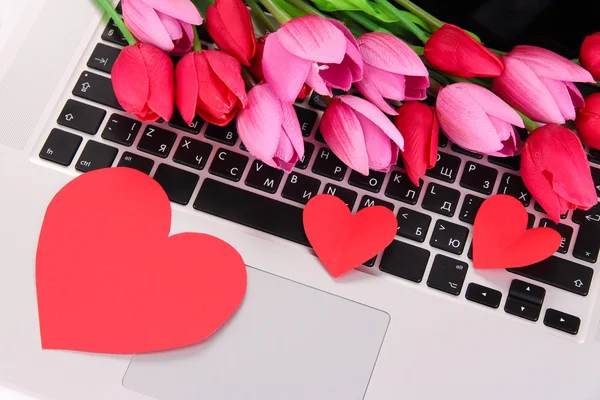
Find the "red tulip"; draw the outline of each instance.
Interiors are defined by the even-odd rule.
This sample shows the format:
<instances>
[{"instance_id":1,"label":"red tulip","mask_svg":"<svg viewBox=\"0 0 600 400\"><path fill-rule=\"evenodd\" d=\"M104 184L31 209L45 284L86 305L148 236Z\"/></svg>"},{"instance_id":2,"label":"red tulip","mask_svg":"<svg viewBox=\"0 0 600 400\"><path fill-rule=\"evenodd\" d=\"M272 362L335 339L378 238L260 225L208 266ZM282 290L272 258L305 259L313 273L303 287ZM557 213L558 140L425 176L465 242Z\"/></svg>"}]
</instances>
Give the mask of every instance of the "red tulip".
<instances>
[{"instance_id":1,"label":"red tulip","mask_svg":"<svg viewBox=\"0 0 600 400\"><path fill-rule=\"evenodd\" d=\"M580 61L583 66L591 73L595 80L600 81L600 31L585 38L581 47L580 54Z\"/></svg>"},{"instance_id":2,"label":"red tulip","mask_svg":"<svg viewBox=\"0 0 600 400\"><path fill-rule=\"evenodd\" d=\"M427 169L433 168L437 160L438 135L439 127L434 108L420 102L412 101L405 103L397 110L398 114L394 119L394 124L403 135L405 147L401 154L404 165L408 175L414 185L418 187L420 178L424 176Z\"/></svg>"},{"instance_id":3,"label":"red tulip","mask_svg":"<svg viewBox=\"0 0 600 400\"><path fill-rule=\"evenodd\" d=\"M241 65L234 57L217 50L206 50L201 52L189 53L180 60L176 68L177 85L176 90L176 100L178 108L184 120L191 124L197 112L204 120L216 125L225 126L234 118L238 110L246 107L247 99L244 82L241 75Z\"/></svg>"},{"instance_id":4,"label":"red tulip","mask_svg":"<svg viewBox=\"0 0 600 400\"><path fill-rule=\"evenodd\" d=\"M240 0L217 0L208 7L207 14L206 29L219 48L234 57L244 65L249 66L250 64L249 60L255 55L256 44L256 40L252 23L249 11L244 3Z\"/></svg>"},{"instance_id":5,"label":"red tulip","mask_svg":"<svg viewBox=\"0 0 600 400\"><path fill-rule=\"evenodd\" d=\"M265 80L263 71L262 66L262 60L264 51L266 36L262 36L257 39L256 45L256 49L255 53L253 57L250 61L250 65L249 67L250 71L255 78L259 81L263 81Z\"/></svg>"},{"instance_id":6,"label":"red tulip","mask_svg":"<svg viewBox=\"0 0 600 400\"><path fill-rule=\"evenodd\" d=\"M522 153L521 172L524 183L533 196L554 222L558 223L562 214L569 210L581 209L586 210L594 206L598 202L596 193L585 151L576 135L568 129L558 125L550 124L534 130L527 139Z\"/></svg>"},{"instance_id":7,"label":"red tulip","mask_svg":"<svg viewBox=\"0 0 600 400\"><path fill-rule=\"evenodd\" d=\"M174 107L174 80L173 63L170 57L158 48L152 45L142 43L138 43L124 48L121 52L112 69L112 83L116 97L123 108L128 112L135 115L140 121L155 121L160 118L170 120Z\"/></svg>"},{"instance_id":8,"label":"red tulip","mask_svg":"<svg viewBox=\"0 0 600 400\"><path fill-rule=\"evenodd\" d=\"M456 26L449 24L444 24L441 28L434 32L430 38L425 44L424 51L424 57L434 68L453 76L466 78L479 77L495 77L500 75L503 70L503 66L499 58L471 36L467 32Z\"/></svg>"},{"instance_id":9,"label":"red tulip","mask_svg":"<svg viewBox=\"0 0 600 400\"><path fill-rule=\"evenodd\" d=\"M581 108L577 110L577 116L575 122L577 130L583 142L593 148L600 149L600 93L595 93L588 96L585 100L585 107Z\"/></svg>"}]
</instances>

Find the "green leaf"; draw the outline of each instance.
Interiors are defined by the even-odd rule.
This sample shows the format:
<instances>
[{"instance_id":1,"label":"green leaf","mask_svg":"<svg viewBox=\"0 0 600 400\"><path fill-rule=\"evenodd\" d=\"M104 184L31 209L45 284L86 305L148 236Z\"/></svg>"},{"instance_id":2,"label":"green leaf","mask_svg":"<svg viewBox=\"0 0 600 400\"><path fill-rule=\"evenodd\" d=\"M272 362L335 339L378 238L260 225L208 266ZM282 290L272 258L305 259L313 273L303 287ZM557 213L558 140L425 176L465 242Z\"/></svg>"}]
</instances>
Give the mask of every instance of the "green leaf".
<instances>
[{"instance_id":1,"label":"green leaf","mask_svg":"<svg viewBox=\"0 0 600 400\"><path fill-rule=\"evenodd\" d=\"M431 33L430 31L430 27L420 18L411 13L410 12L401 10L401 14L402 13L415 24Z\"/></svg>"},{"instance_id":2,"label":"green leaf","mask_svg":"<svg viewBox=\"0 0 600 400\"><path fill-rule=\"evenodd\" d=\"M386 10L385 10L378 5L368 0L311 0L315 5L316 7L325 12L340 11L361 11L375 18L380 21L387 22L397 22L398 18Z\"/></svg>"},{"instance_id":3,"label":"green leaf","mask_svg":"<svg viewBox=\"0 0 600 400\"><path fill-rule=\"evenodd\" d=\"M285 11L290 17L295 18L306 15L307 14L303 12L294 6L290 4L284 0L272 0L275 4Z\"/></svg>"}]
</instances>

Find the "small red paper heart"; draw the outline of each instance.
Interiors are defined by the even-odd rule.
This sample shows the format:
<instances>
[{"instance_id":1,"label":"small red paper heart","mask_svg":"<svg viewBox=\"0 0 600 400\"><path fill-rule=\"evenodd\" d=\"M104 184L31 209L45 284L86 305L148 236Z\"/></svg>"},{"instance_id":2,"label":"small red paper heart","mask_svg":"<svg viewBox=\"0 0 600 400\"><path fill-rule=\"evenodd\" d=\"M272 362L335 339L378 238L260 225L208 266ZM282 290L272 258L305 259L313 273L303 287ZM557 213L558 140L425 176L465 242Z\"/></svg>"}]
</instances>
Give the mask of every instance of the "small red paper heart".
<instances>
[{"instance_id":1,"label":"small red paper heart","mask_svg":"<svg viewBox=\"0 0 600 400\"><path fill-rule=\"evenodd\" d=\"M392 211L382 206L366 207L353 216L344 202L340 199L331 195L318 195L310 200L303 211L303 221L305 233L315 252L329 273L336 278L351 270L356 268L376 255L383 250L394 240L397 230L397 220Z\"/></svg>"},{"instance_id":2,"label":"small red paper heart","mask_svg":"<svg viewBox=\"0 0 600 400\"><path fill-rule=\"evenodd\" d=\"M540 227L542 228L527 229L528 214L525 208L519 200L507 195L495 195L484 201L477 213L474 224L473 243L473 263L475 268L513 268L527 266L546 259L556 252L560 246L562 238L558 232L551 228Z\"/></svg>"},{"instance_id":3,"label":"small red paper heart","mask_svg":"<svg viewBox=\"0 0 600 400\"><path fill-rule=\"evenodd\" d=\"M242 301L246 288L246 267L238 252L222 240L205 234L185 233L169 237L171 221L171 207L166 194L154 180L144 174L130 168L113 168L91 172L76 178L59 191L48 207L43 223L38 244L36 264L36 279L42 348L105 353L126 354L158 351L193 344L208 337L231 317Z\"/></svg>"}]
</instances>

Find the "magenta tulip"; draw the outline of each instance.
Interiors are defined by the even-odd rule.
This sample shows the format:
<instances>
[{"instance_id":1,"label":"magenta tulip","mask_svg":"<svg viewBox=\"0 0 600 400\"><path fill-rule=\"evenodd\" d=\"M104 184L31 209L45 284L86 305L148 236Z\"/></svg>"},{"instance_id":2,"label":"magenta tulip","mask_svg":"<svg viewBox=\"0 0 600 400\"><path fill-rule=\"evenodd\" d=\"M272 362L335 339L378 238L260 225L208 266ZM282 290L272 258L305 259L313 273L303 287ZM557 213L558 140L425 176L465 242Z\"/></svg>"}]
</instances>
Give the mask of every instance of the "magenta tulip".
<instances>
[{"instance_id":1,"label":"magenta tulip","mask_svg":"<svg viewBox=\"0 0 600 400\"><path fill-rule=\"evenodd\" d=\"M292 19L266 38L262 65L265 78L275 94L284 101L293 103L305 82L312 87L315 92L325 96L332 96L331 87L348 91L353 83L361 80L363 76L363 62L359 52L357 42L347 28L337 21L312 15Z\"/></svg>"},{"instance_id":2,"label":"magenta tulip","mask_svg":"<svg viewBox=\"0 0 600 400\"><path fill-rule=\"evenodd\" d=\"M594 82L592 75L583 68L571 61L559 55L548 50L532 46L517 46L502 59L505 68L502 75L494 79L493 89L500 97L535 121L546 123L564 124L566 120L573 120L576 116L575 109L584 106L583 96L572 82Z\"/></svg>"},{"instance_id":3,"label":"magenta tulip","mask_svg":"<svg viewBox=\"0 0 600 400\"><path fill-rule=\"evenodd\" d=\"M357 40L360 52L364 62L363 79L355 83L356 88L370 101L387 114L396 115L396 111L384 99L400 101L409 100L422 100L426 98L426 91L429 86L428 71L415 51L402 41L393 35L379 32L363 34Z\"/></svg>"},{"instance_id":4,"label":"magenta tulip","mask_svg":"<svg viewBox=\"0 0 600 400\"><path fill-rule=\"evenodd\" d=\"M242 141L250 153L266 164L290 172L298 161L304 157L304 144L301 130L297 115L293 106L278 99L267 84L262 83L252 88L248 94L248 104L246 108L239 111L237 118L237 130Z\"/></svg>"},{"instance_id":5,"label":"magenta tulip","mask_svg":"<svg viewBox=\"0 0 600 400\"><path fill-rule=\"evenodd\" d=\"M469 83L455 83L440 90L436 104L436 110L440 125L448 138L458 145L468 150L483 154L502 157L517 155L521 152L522 143L515 127L524 127L523 121L513 109L501 99L490 91L480 86Z\"/></svg>"},{"instance_id":6,"label":"magenta tulip","mask_svg":"<svg viewBox=\"0 0 600 400\"><path fill-rule=\"evenodd\" d=\"M331 149L346 165L364 175L369 175L369 169L388 172L390 167L397 162L400 150L404 150L404 140L401 134L387 116L371 103L358 97L347 95L334 98L332 102L327 108L322 117L320 128L323 137Z\"/></svg>"}]
</instances>

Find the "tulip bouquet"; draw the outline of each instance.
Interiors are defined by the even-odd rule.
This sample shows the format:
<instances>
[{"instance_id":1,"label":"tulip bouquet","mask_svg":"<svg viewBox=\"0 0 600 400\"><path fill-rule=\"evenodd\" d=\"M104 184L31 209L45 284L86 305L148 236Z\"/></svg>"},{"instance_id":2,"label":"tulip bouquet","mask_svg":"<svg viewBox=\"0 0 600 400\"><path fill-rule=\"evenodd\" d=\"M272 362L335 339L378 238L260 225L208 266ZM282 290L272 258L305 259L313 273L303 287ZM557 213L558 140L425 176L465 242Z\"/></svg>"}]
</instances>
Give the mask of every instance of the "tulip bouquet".
<instances>
[{"instance_id":1,"label":"tulip bouquet","mask_svg":"<svg viewBox=\"0 0 600 400\"><path fill-rule=\"evenodd\" d=\"M248 151L268 165L288 171L304 156L304 142L293 102L314 90L327 104L320 123L321 134L333 152L352 169L367 176L369 170L386 171L401 157L410 179L418 186L420 178L436 163L438 132L440 128L451 141L469 151L499 157L522 155L521 173L527 188L555 222L566 210L588 209L598 202L582 142L600 150L600 93L584 99L575 83L598 85L594 79L600 79L600 32L584 39L579 60L569 60L543 48L519 45L507 53L485 47L475 34L443 22L407 0L329 0L167 0L122 0L123 21L106 0L95 0L106 9L129 42L114 65L112 73L115 93L122 107L143 121L170 120L176 107L187 124L199 116L212 124L224 126L236 119L237 130ZM217 48L202 48L197 27L203 23ZM573 119L580 135L562 125Z\"/></svg>"}]
</instances>

